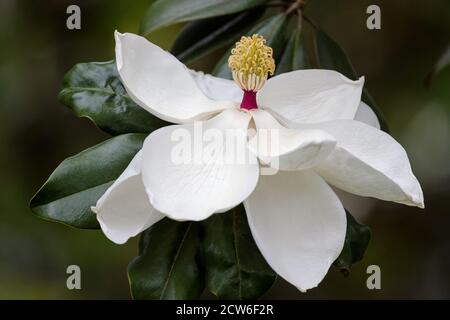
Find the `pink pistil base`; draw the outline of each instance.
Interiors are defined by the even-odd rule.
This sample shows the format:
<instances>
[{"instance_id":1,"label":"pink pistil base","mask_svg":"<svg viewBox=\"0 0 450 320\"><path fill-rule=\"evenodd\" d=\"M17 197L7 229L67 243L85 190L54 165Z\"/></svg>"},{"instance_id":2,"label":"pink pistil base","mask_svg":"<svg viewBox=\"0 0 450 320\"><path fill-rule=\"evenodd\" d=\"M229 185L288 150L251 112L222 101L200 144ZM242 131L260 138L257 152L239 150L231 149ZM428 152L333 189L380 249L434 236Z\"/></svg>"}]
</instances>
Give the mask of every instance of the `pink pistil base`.
<instances>
[{"instance_id":1,"label":"pink pistil base","mask_svg":"<svg viewBox=\"0 0 450 320\"><path fill-rule=\"evenodd\" d=\"M244 90L244 93L242 101L240 107L247 110L255 109L257 108L256 93L258 92L252 91Z\"/></svg>"}]
</instances>

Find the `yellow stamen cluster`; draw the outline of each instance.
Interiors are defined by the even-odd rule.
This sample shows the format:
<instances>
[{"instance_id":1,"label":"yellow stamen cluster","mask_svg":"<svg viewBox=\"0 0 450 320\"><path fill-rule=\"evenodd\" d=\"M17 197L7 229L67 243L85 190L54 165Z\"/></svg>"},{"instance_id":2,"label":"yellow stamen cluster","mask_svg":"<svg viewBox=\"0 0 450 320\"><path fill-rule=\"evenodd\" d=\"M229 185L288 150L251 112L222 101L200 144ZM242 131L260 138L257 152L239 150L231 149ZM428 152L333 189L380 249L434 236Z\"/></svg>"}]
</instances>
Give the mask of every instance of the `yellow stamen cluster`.
<instances>
[{"instance_id":1,"label":"yellow stamen cluster","mask_svg":"<svg viewBox=\"0 0 450 320\"><path fill-rule=\"evenodd\" d=\"M236 43L235 47L231 50L231 54L228 60L229 67L232 71L234 79L243 90L256 91L262 88L269 74L273 76L275 69L275 63L273 57L273 49L266 45L266 40L260 35L255 34L250 37L243 36L240 41Z\"/></svg>"}]
</instances>

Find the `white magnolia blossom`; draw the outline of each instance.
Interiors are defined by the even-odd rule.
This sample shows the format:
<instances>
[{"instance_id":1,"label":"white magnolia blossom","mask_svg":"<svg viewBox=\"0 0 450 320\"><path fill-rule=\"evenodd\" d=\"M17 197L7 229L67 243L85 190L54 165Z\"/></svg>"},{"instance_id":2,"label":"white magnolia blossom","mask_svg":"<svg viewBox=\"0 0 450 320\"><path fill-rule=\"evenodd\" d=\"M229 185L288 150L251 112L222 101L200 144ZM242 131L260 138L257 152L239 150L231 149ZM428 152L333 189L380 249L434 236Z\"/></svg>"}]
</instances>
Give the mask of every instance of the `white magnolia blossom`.
<instances>
[{"instance_id":1,"label":"white magnolia blossom","mask_svg":"<svg viewBox=\"0 0 450 320\"><path fill-rule=\"evenodd\" d=\"M130 97L140 106L155 116L176 124L156 130L147 137L143 146L123 173L98 201L93 209L106 237L120 245L166 216L181 221L196 221L205 219L215 213L224 212L243 202L255 242L270 266L282 277L302 291L317 286L342 250L346 233L346 215L341 201L330 186L361 196L381 199L423 208L423 196L421 188L411 169L406 152L392 137L380 130L377 118L371 109L360 100L364 79L353 81L337 72L328 70L303 70L286 73L267 79L254 79L258 89L265 83L258 93L258 108L239 108L246 84L238 75L237 83L190 70L173 56L139 35L116 33L116 62L121 79ZM243 138L251 150L259 130L279 130L278 153L265 154L254 148L253 161L243 164L212 161L205 163L175 164L171 161L172 133L181 128L191 132L195 121L203 121L203 127L221 130L256 128L256 136ZM274 175L260 175L261 162L269 166L272 158L278 158L281 171Z\"/></svg>"}]
</instances>

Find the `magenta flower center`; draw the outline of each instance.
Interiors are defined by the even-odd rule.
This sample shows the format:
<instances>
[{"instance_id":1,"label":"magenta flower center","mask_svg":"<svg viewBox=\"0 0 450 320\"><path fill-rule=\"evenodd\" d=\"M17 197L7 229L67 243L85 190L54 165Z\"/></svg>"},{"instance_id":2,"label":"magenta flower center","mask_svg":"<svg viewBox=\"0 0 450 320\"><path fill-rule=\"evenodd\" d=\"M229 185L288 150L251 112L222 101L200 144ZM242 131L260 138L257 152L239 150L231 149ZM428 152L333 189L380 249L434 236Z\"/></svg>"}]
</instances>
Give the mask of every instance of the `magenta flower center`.
<instances>
[{"instance_id":1,"label":"magenta flower center","mask_svg":"<svg viewBox=\"0 0 450 320\"><path fill-rule=\"evenodd\" d=\"M248 90L243 90L244 94L243 93L243 98L240 107L243 109L249 110L253 109L257 109L257 105L256 96L257 92L256 91Z\"/></svg>"}]
</instances>

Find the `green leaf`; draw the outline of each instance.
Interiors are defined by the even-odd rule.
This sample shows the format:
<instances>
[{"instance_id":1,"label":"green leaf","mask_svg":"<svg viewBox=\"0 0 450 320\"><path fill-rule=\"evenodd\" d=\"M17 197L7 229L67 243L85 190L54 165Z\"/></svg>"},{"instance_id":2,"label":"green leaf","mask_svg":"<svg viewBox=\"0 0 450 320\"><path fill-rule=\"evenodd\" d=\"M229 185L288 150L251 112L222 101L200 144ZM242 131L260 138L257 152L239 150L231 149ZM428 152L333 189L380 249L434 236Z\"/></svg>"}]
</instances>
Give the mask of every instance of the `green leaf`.
<instances>
[{"instance_id":1,"label":"green leaf","mask_svg":"<svg viewBox=\"0 0 450 320\"><path fill-rule=\"evenodd\" d=\"M262 296L273 284L276 278L276 274L269 266L259 251L254 241L249 228L244 207L242 204L226 213L214 215L207 220L203 222L204 230L204 237L203 241L206 277L206 285L209 290L221 299L256 299Z\"/></svg>"},{"instance_id":2,"label":"green leaf","mask_svg":"<svg viewBox=\"0 0 450 320\"><path fill-rule=\"evenodd\" d=\"M148 9L141 23L140 30L140 34L147 34L159 28L182 22L219 16L235 13L259 6L264 4L269 0L156 0Z\"/></svg>"},{"instance_id":3,"label":"green leaf","mask_svg":"<svg viewBox=\"0 0 450 320\"><path fill-rule=\"evenodd\" d=\"M231 51L231 47L221 58L216 65L213 71L212 72L213 75L220 78L228 79L232 79L232 74L229 68L228 63L228 59Z\"/></svg>"},{"instance_id":4,"label":"green leaf","mask_svg":"<svg viewBox=\"0 0 450 320\"><path fill-rule=\"evenodd\" d=\"M141 237L139 255L129 264L128 271L131 291L134 299L194 299L199 297L204 289L204 274L201 261L201 253L198 235L199 223L189 222L178 222L165 218L144 232Z\"/></svg>"},{"instance_id":5,"label":"green leaf","mask_svg":"<svg viewBox=\"0 0 450 320\"><path fill-rule=\"evenodd\" d=\"M318 64L320 68L325 69L335 70L341 73L347 77L354 80L358 79L358 76L344 50L339 45L339 44L332 39L324 32L318 29L315 33L315 51ZM362 95L362 100L371 107L377 116L381 126L381 129L388 132L388 127L384 116L381 110L374 101L365 88Z\"/></svg>"},{"instance_id":6,"label":"green leaf","mask_svg":"<svg viewBox=\"0 0 450 320\"><path fill-rule=\"evenodd\" d=\"M309 57L305 47L300 25L291 30L291 35L281 58L281 59L276 68L276 75L283 73L292 71L296 70L312 68Z\"/></svg>"},{"instance_id":7,"label":"green leaf","mask_svg":"<svg viewBox=\"0 0 450 320\"><path fill-rule=\"evenodd\" d=\"M436 64L434 69L434 73L436 74L440 72L446 68L450 66L450 46L449 44L438 60Z\"/></svg>"},{"instance_id":8,"label":"green leaf","mask_svg":"<svg viewBox=\"0 0 450 320\"><path fill-rule=\"evenodd\" d=\"M444 70L450 67L450 45L449 45L440 56L432 70L428 75L426 79L426 86L430 86L433 79L435 77Z\"/></svg>"},{"instance_id":9,"label":"green leaf","mask_svg":"<svg viewBox=\"0 0 450 320\"><path fill-rule=\"evenodd\" d=\"M356 80L359 78L351 63L347 55L343 49L339 45L339 44L332 39L324 32L318 29L315 35L316 47L317 51L317 55L319 66L324 69L336 70L351 79Z\"/></svg>"},{"instance_id":10,"label":"green leaf","mask_svg":"<svg viewBox=\"0 0 450 320\"><path fill-rule=\"evenodd\" d=\"M90 229L99 228L95 215L90 209L105 191L124 170L135 155L141 148L146 135L142 134L127 134L115 137L83 151L76 155L66 159L58 166L45 183L31 200L30 205L31 209L35 214L44 219L63 223L74 227Z\"/></svg>"},{"instance_id":11,"label":"green leaf","mask_svg":"<svg viewBox=\"0 0 450 320\"><path fill-rule=\"evenodd\" d=\"M352 264L356 263L362 259L369 243L371 236L371 232L369 227L365 225L358 223L350 213L346 210L347 220L347 228L344 246L341 253L334 263L335 266L343 270L348 272Z\"/></svg>"},{"instance_id":12,"label":"green leaf","mask_svg":"<svg viewBox=\"0 0 450 320\"><path fill-rule=\"evenodd\" d=\"M171 51L177 58L185 63L189 63L206 55L223 46L229 45L239 39L240 36L263 15L265 8L259 6L258 8L236 14L219 17L210 18L192 22L186 25L182 31L178 36L173 46Z\"/></svg>"},{"instance_id":13,"label":"green leaf","mask_svg":"<svg viewBox=\"0 0 450 320\"><path fill-rule=\"evenodd\" d=\"M72 69L68 71L64 78L63 88L59 94L59 101L71 109L80 117L87 117L101 129L113 135L128 133L148 133L159 127L166 125L167 123L152 115L131 100L120 80L116 65L114 61L106 62L78 63Z\"/></svg>"},{"instance_id":14,"label":"green leaf","mask_svg":"<svg viewBox=\"0 0 450 320\"><path fill-rule=\"evenodd\" d=\"M259 34L265 38L268 46L272 47L274 54L273 54L275 61L279 61L287 41L286 36L286 31L287 19L286 14L282 13L270 17L262 21L246 34L248 35ZM213 74L218 77L230 79L232 78L231 72L228 66L228 58L231 51L231 47L220 60L213 71Z\"/></svg>"}]
</instances>

